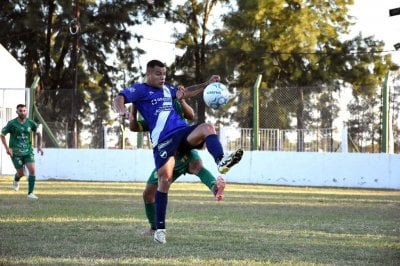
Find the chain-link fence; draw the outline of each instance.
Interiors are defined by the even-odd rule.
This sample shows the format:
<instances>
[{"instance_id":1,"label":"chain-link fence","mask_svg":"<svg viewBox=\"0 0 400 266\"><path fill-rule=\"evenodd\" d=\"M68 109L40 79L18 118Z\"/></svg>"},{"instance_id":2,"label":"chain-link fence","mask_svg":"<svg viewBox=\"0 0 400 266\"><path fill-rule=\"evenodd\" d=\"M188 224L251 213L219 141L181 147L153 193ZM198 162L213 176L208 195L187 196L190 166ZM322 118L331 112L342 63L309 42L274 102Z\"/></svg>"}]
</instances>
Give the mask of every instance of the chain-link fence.
<instances>
[{"instance_id":1,"label":"chain-link fence","mask_svg":"<svg viewBox=\"0 0 400 266\"><path fill-rule=\"evenodd\" d=\"M317 152L334 152L339 150L340 140L340 133L332 129L299 130L294 129L290 130L268 129L260 129L258 136L258 147L253 148L253 129L247 128L242 128L234 132L237 132L226 139L226 149L231 150L236 150L237 148L241 148L245 150L252 150L254 149L268 151L294 151ZM232 132L232 128L227 130Z\"/></svg>"},{"instance_id":2,"label":"chain-link fence","mask_svg":"<svg viewBox=\"0 0 400 266\"><path fill-rule=\"evenodd\" d=\"M353 152L381 152L384 134L382 130L384 122L382 94L382 90L379 86L375 88L365 87L359 88L357 97L354 96L354 91L349 88L340 88L332 86L319 86L315 87L292 87L260 88L258 123L258 150L275 151L292 151L335 152L339 150L342 138L341 134L343 126L348 128L348 151ZM71 89L63 89L58 91L48 90L37 91L35 97L38 110L61 148L72 148L71 139L76 133L78 138L77 148L128 148L135 149L140 148L151 149L150 139L147 133L134 133L129 131L126 120L123 125L110 108L113 96L111 91L100 94L96 94L89 90L79 89L78 97ZM219 134L224 128L233 126L237 128L224 139L228 149L240 147L246 150L254 149L253 115L252 96L250 90L235 93L231 106L221 111L206 114L207 121L216 121L215 125ZM387 121L388 125L388 142L391 148L388 152L400 153L400 137L399 116L400 104L399 81L393 81L388 85L389 97ZM44 142L46 147L55 147L49 137L48 132L44 132ZM72 106L76 106L80 111L72 111ZM194 108L197 113L197 104Z\"/></svg>"},{"instance_id":3,"label":"chain-link fence","mask_svg":"<svg viewBox=\"0 0 400 266\"><path fill-rule=\"evenodd\" d=\"M319 87L290 87L261 89L259 113L259 150L278 151L314 151L334 152L339 150L341 139L341 130L345 125L348 129L349 151L358 152L382 152L383 103L381 87L373 88L377 92L372 96L361 96L355 97L350 89L346 88L337 89L331 86L321 86ZM106 123L102 118L102 123L98 124L101 128L87 130L85 135L85 130L80 130L81 147L85 147L82 136L86 136L85 142L92 142L88 147L111 148L151 148L149 134L139 135L130 132L117 121L111 120ZM231 114L228 120L230 125L237 124L240 132L239 138L231 139L228 149L233 149L234 146L241 147L246 150L252 150L253 135L252 128L241 126L252 124L252 105L241 104L240 109L226 112ZM389 86L390 95L388 112L389 122L389 141L393 152L398 153L400 145L399 135L399 86ZM96 137L103 145L95 145L91 136L97 132L101 135L105 134L103 138ZM240 94L236 99L242 103L251 103L250 99L240 99ZM217 124L218 131L229 125ZM66 133L60 133L60 139L67 140L61 136ZM95 123L87 123L87 125L95 126ZM65 128L56 130L65 132ZM109 128L104 132L103 126ZM363 88L367 91L372 88ZM84 120L90 121L89 117ZM248 111L242 113L243 109ZM111 117L116 114L111 113Z\"/></svg>"}]
</instances>

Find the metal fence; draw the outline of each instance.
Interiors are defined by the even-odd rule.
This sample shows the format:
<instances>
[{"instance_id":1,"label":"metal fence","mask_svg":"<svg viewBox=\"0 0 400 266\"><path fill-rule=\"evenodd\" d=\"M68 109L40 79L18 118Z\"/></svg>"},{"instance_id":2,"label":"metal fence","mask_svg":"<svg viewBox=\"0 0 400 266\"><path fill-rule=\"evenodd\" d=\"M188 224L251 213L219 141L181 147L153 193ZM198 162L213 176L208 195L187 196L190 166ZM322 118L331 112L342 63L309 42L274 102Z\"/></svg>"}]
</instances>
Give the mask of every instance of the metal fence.
<instances>
[{"instance_id":1,"label":"metal fence","mask_svg":"<svg viewBox=\"0 0 400 266\"><path fill-rule=\"evenodd\" d=\"M255 148L256 150L269 151L285 151L308 152L334 152L338 150L340 143L340 131L333 129L298 130L294 129L290 130L268 129L260 129L258 134L259 138L259 146ZM252 150L253 136L253 129L248 128L237 129L236 138L229 137L225 141L227 150L234 150L238 148L241 148L245 150Z\"/></svg>"},{"instance_id":2,"label":"metal fence","mask_svg":"<svg viewBox=\"0 0 400 266\"><path fill-rule=\"evenodd\" d=\"M348 151L353 152L381 152L382 134L382 112L381 89L376 87L377 95L371 99L367 97L354 97L350 89L344 88L337 89L327 86L321 86L317 88L302 88L314 91L299 99L293 96L303 87L261 88L260 96L258 145L255 149L265 151L329 152L337 152L343 138L336 128L348 127ZM92 95L90 90L82 88L82 95L88 98L89 105L82 109L77 119L79 123L78 138L78 148L102 148L115 149L122 148L135 149L140 148L151 149L150 140L148 134L137 134L131 132L118 121L115 112L107 108L107 103L111 106L112 94L99 99ZM253 141L252 116L252 104L250 94L240 93L231 101L237 101L230 110L219 111L213 113L207 112L206 119L213 121L227 150L231 150L240 147L246 150L252 150ZM61 148L74 147L70 144L73 133L73 114L70 110L71 106L68 102L72 97L73 90L66 89L54 90L43 90L36 93L35 100L40 112ZM390 88L389 120L391 141L394 153L400 153L400 81L396 81ZM5 103L9 104L15 97L15 91L4 90L1 98L3 103L1 119L4 125L8 119L15 116L14 112L10 112ZM44 137L45 147L54 147L45 131ZM229 134L220 134L223 129L229 126L235 127L227 129ZM302 111L297 110L297 106L303 106ZM101 108L96 105L99 100ZM197 113L196 105L192 105ZM54 109L52 105L58 106Z\"/></svg>"}]
</instances>

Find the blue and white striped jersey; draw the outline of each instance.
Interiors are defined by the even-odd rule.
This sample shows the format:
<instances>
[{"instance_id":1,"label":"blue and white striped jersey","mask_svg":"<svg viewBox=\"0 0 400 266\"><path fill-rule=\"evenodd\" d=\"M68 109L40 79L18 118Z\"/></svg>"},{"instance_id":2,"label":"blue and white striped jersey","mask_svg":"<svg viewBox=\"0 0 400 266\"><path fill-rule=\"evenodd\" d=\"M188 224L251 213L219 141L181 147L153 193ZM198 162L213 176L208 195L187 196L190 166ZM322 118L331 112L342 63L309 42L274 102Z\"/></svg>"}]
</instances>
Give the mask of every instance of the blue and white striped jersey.
<instances>
[{"instance_id":1,"label":"blue and white striped jersey","mask_svg":"<svg viewBox=\"0 0 400 266\"><path fill-rule=\"evenodd\" d=\"M176 97L177 89L170 85L164 85L162 89L152 87L143 82L139 84L133 84L129 87L122 90L119 94L125 98L125 103L134 103L140 113L148 124L151 136L151 140L154 147L168 137L178 130L188 126L179 113L174 109L173 102Z\"/></svg>"}]
</instances>

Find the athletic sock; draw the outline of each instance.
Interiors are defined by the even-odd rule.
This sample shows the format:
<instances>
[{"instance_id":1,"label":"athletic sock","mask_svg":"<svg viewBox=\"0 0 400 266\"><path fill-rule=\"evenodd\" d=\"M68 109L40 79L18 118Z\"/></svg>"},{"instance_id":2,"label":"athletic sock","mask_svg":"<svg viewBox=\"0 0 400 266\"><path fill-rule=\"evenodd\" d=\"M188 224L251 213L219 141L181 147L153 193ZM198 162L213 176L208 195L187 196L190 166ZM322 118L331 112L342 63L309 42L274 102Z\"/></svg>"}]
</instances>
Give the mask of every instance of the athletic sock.
<instances>
[{"instance_id":1,"label":"athletic sock","mask_svg":"<svg viewBox=\"0 0 400 266\"><path fill-rule=\"evenodd\" d=\"M33 193L35 184L35 176L33 176L29 175L28 180L28 194Z\"/></svg>"},{"instance_id":2,"label":"athletic sock","mask_svg":"<svg viewBox=\"0 0 400 266\"><path fill-rule=\"evenodd\" d=\"M207 169L203 167L200 171L199 170L198 176L200 179L202 183L204 183L212 192L212 189L216 181L215 177Z\"/></svg>"},{"instance_id":3,"label":"athletic sock","mask_svg":"<svg viewBox=\"0 0 400 266\"><path fill-rule=\"evenodd\" d=\"M161 192L157 190L155 196L155 209L156 217L155 215L156 221L156 225L157 229L165 229L166 227L165 220L167 207L168 199L168 193Z\"/></svg>"},{"instance_id":4,"label":"athletic sock","mask_svg":"<svg viewBox=\"0 0 400 266\"><path fill-rule=\"evenodd\" d=\"M146 216L150 225L152 230L154 230L156 229L155 216L155 203L145 203L145 210Z\"/></svg>"},{"instance_id":5,"label":"athletic sock","mask_svg":"<svg viewBox=\"0 0 400 266\"><path fill-rule=\"evenodd\" d=\"M205 140L206 145L209 152L213 157L216 163L218 163L221 159L223 156L223 149L221 144L216 134L212 134L212 135L207 136Z\"/></svg>"},{"instance_id":6,"label":"athletic sock","mask_svg":"<svg viewBox=\"0 0 400 266\"><path fill-rule=\"evenodd\" d=\"M15 173L14 180L15 181L19 182L21 178L21 177L16 174Z\"/></svg>"}]
</instances>

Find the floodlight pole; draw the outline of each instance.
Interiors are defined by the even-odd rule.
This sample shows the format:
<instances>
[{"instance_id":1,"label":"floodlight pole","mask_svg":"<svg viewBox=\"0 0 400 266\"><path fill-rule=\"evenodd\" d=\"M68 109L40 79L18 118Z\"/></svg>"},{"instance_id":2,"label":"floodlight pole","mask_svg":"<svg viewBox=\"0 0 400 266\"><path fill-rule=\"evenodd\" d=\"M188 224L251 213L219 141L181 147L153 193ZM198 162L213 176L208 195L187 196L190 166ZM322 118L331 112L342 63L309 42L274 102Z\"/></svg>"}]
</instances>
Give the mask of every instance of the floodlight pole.
<instances>
[{"instance_id":1,"label":"floodlight pole","mask_svg":"<svg viewBox=\"0 0 400 266\"><path fill-rule=\"evenodd\" d=\"M382 99L383 102L382 107L382 131L381 148L381 152L385 153L389 153L389 123L392 121L389 121L389 94L388 83L389 75L389 71L385 77L385 78L383 86ZM400 15L400 7L396 8L394 8L389 10L389 16L395 16ZM396 43L394 46L395 49L398 50L400 49L400 43Z\"/></svg>"},{"instance_id":2,"label":"floodlight pole","mask_svg":"<svg viewBox=\"0 0 400 266\"><path fill-rule=\"evenodd\" d=\"M80 28L79 23L79 0L74 0L74 18L70 24L70 32L73 37L72 57L73 77L74 84L73 93L71 99L71 115L72 119L71 120L72 124L71 141L71 148L78 148L78 139L77 118L78 114L76 105L77 97L78 79L77 74L78 70L78 65L79 33Z\"/></svg>"}]
</instances>

